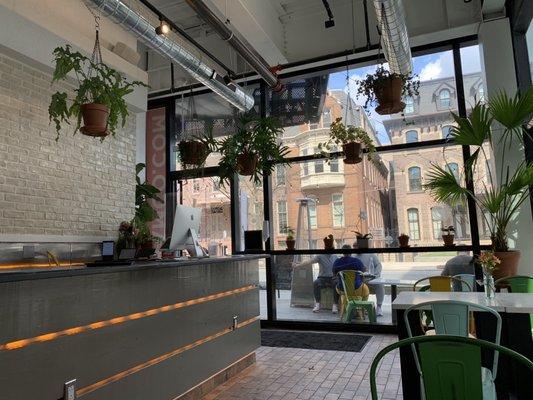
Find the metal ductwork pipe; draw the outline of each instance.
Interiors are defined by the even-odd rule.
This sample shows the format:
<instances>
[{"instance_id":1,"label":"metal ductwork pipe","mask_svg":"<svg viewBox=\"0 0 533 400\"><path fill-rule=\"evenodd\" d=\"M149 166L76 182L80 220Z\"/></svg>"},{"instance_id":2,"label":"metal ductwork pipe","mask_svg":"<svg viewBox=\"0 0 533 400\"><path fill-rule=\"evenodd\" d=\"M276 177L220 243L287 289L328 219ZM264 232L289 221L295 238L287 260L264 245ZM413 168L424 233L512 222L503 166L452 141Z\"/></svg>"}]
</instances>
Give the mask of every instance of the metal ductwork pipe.
<instances>
[{"instance_id":1,"label":"metal ductwork pipe","mask_svg":"<svg viewBox=\"0 0 533 400\"><path fill-rule=\"evenodd\" d=\"M385 57L389 64L390 71L395 73L409 75L412 71L412 60L408 34L402 0L374 0L374 4L378 22L381 32L382 47Z\"/></svg>"},{"instance_id":2,"label":"metal ductwork pipe","mask_svg":"<svg viewBox=\"0 0 533 400\"><path fill-rule=\"evenodd\" d=\"M269 65L263 57L255 51L251 45L244 39L239 38L230 30L226 24L217 17L204 1L200 0L186 0L189 5L197 14L201 18L209 25L214 28L221 38L232 46L246 61L265 81L274 91L281 91L283 86L277 76L271 70Z\"/></svg>"},{"instance_id":3,"label":"metal ductwork pipe","mask_svg":"<svg viewBox=\"0 0 533 400\"><path fill-rule=\"evenodd\" d=\"M86 5L97 12L109 18L138 37L142 42L164 56L168 57L187 71L191 76L236 107L242 111L248 111L254 106L254 98L237 85L226 85L222 77L217 74L215 70L204 63L176 42L164 36L160 36L155 33L155 29L146 19L119 0L82 0Z\"/></svg>"}]
</instances>

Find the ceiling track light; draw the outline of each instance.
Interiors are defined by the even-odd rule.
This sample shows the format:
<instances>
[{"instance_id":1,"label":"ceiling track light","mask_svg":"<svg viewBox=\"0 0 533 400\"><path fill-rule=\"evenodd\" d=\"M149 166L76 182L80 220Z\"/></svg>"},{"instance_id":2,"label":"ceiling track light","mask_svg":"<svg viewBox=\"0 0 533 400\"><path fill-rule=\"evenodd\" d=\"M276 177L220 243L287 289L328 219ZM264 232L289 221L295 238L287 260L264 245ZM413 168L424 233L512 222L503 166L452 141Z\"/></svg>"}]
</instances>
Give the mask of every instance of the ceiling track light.
<instances>
[{"instance_id":1,"label":"ceiling track light","mask_svg":"<svg viewBox=\"0 0 533 400\"><path fill-rule=\"evenodd\" d=\"M162 19L160 19L160 23L158 27L155 28L155 31L157 35L162 36L166 36L170 31L170 27L167 22Z\"/></svg>"}]
</instances>

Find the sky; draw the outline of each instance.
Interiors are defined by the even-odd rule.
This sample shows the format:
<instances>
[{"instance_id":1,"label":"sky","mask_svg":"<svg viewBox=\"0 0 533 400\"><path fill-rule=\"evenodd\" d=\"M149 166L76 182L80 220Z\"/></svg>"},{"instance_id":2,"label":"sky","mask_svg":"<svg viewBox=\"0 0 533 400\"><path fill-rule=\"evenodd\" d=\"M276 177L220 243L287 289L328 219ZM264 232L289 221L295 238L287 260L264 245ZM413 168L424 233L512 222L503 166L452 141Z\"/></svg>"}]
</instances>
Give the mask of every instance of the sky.
<instances>
[{"instance_id":1,"label":"sky","mask_svg":"<svg viewBox=\"0 0 533 400\"><path fill-rule=\"evenodd\" d=\"M453 58L452 51L446 51L438 53L416 57L413 58L413 72L418 75L421 81L428 81L436 79L454 76ZM341 89L350 94L350 97L358 104L363 105L365 100L362 98L356 99L357 87L357 81L361 79L366 75L375 71L376 66L369 66L349 70L349 88L348 88L345 71L330 74L328 84L328 89ZM464 74L472 73L481 71L481 65L478 45L461 49L462 68ZM390 117L379 115L372 110L369 117L378 133L378 137L382 144L389 144L390 142L383 126L382 121Z\"/></svg>"}]
</instances>

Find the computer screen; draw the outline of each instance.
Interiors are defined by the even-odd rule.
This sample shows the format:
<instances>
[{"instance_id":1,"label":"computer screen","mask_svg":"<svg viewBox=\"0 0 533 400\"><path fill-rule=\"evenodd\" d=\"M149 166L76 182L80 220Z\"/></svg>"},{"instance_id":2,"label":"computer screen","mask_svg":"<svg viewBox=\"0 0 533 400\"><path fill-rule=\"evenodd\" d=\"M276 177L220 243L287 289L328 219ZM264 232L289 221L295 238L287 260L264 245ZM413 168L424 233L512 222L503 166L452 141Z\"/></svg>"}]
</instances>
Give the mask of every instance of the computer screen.
<instances>
[{"instance_id":1,"label":"computer screen","mask_svg":"<svg viewBox=\"0 0 533 400\"><path fill-rule=\"evenodd\" d=\"M182 250L193 244L188 231L192 230L198 233L200 224L202 209L198 208L181 205L177 205L169 248L171 250Z\"/></svg>"}]
</instances>

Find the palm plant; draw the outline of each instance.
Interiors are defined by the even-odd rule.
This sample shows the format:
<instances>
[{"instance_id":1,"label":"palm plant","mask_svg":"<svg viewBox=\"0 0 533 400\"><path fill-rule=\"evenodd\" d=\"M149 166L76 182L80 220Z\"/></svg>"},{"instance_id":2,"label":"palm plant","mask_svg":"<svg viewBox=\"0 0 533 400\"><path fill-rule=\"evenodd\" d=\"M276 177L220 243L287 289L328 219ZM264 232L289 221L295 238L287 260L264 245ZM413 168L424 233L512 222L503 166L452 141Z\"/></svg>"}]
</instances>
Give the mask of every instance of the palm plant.
<instances>
[{"instance_id":1,"label":"palm plant","mask_svg":"<svg viewBox=\"0 0 533 400\"><path fill-rule=\"evenodd\" d=\"M502 167L497 177L488 169L489 184L483 182L480 195L466 187L451 170L434 164L430 170L425 188L429 190L437 201L454 205L465 202L469 198L473 200L481 210L490 232L493 251L508 251L508 228L523 203L530 195L529 186L533 184L533 163L525 161L513 165L507 158L512 149L516 152L516 145L524 147L524 141L533 139L526 126L533 114L533 88L509 98L505 93L500 93L491 98L487 104L476 103L468 117L464 118L452 113L456 126L451 128L451 137L455 144L470 146L472 153L465 163L465 173L467 180L473 180L477 169L481 164L482 156L487 163L489 158L485 146L489 145L498 159L497 165Z\"/></svg>"}]
</instances>

